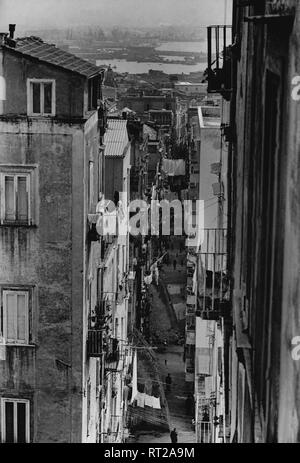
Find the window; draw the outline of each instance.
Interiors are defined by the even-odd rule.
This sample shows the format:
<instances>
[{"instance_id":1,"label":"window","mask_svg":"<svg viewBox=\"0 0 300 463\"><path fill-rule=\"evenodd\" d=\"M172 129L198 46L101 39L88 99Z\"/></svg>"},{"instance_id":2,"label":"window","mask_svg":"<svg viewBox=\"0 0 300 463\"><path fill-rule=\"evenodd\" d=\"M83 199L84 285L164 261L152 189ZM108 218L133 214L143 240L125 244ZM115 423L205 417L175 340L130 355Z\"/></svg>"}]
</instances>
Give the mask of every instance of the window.
<instances>
[{"instance_id":1,"label":"window","mask_svg":"<svg viewBox=\"0 0 300 463\"><path fill-rule=\"evenodd\" d=\"M99 76L97 76L88 80L88 110L93 110L97 109L98 104L98 100L99 100L101 96L100 92L101 84L101 80Z\"/></svg>"},{"instance_id":2,"label":"window","mask_svg":"<svg viewBox=\"0 0 300 463\"><path fill-rule=\"evenodd\" d=\"M87 386L87 438L89 435L89 429L91 414L91 383L90 378L89 378Z\"/></svg>"},{"instance_id":3,"label":"window","mask_svg":"<svg viewBox=\"0 0 300 463\"><path fill-rule=\"evenodd\" d=\"M1 205L1 224L8 223L14 223L16 222L31 225L30 189L30 173L18 173L11 171L13 172L4 172L0 173Z\"/></svg>"},{"instance_id":4,"label":"window","mask_svg":"<svg viewBox=\"0 0 300 463\"><path fill-rule=\"evenodd\" d=\"M2 330L5 341L8 344L29 344L29 291L7 290L3 290L3 302L2 325Z\"/></svg>"},{"instance_id":5,"label":"window","mask_svg":"<svg viewBox=\"0 0 300 463\"><path fill-rule=\"evenodd\" d=\"M119 319L117 318L115 318L115 336L113 336L117 339L119 336Z\"/></svg>"},{"instance_id":6,"label":"window","mask_svg":"<svg viewBox=\"0 0 300 463\"><path fill-rule=\"evenodd\" d=\"M28 79L27 97L28 99L28 115L37 116L37 115L48 116L55 116L55 80Z\"/></svg>"},{"instance_id":7,"label":"window","mask_svg":"<svg viewBox=\"0 0 300 463\"><path fill-rule=\"evenodd\" d=\"M90 207L90 210L94 203L94 164L91 160L89 163L89 187L88 185L89 190L88 195L89 193L88 203L89 201L89 209Z\"/></svg>"},{"instance_id":8,"label":"window","mask_svg":"<svg viewBox=\"0 0 300 463\"><path fill-rule=\"evenodd\" d=\"M121 341L125 339L124 326L124 317L121 317Z\"/></svg>"},{"instance_id":9,"label":"window","mask_svg":"<svg viewBox=\"0 0 300 463\"><path fill-rule=\"evenodd\" d=\"M30 404L29 400L9 399L1 399L1 427L2 443L30 443Z\"/></svg>"}]
</instances>

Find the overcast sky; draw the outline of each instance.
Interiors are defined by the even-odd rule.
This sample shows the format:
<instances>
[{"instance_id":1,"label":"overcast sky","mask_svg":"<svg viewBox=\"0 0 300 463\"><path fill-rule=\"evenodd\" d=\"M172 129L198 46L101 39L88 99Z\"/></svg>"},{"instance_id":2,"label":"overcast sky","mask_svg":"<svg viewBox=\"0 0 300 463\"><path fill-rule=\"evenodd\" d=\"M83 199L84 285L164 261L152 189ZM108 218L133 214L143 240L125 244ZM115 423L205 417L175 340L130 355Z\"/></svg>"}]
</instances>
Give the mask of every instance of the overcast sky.
<instances>
[{"instance_id":1,"label":"overcast sky","mask_svg":"<svg viewBox=\"0 0 300 463\"><path fill-rule=\"evenodd\" d=\"M28 28L58 27L82 24L98 25L102 27L115 25L134 26L153 26L161 24L177 24L205 25L213 23L224 23L225 4L228 3L227 24L231 19L230 9L232 0L0 0L0 31L6 31L8 23L16 23L19 29Z\"/></svg>"}]
</instances>

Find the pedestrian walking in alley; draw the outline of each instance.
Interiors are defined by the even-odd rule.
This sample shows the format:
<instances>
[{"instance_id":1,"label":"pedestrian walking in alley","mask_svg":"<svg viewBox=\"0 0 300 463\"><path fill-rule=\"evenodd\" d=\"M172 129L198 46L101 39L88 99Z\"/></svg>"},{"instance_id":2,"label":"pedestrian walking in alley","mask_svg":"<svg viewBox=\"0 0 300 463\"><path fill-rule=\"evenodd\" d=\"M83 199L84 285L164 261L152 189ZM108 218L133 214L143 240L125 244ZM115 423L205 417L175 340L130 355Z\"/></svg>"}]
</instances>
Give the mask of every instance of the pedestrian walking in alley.
<instances>
[{"instance_id":1,"label":"pedestrian walking in alley","mask_svg":"<svg viewBox=\"0 0 300 463\"><path fill-rule=\"evenodd\" d=\"M173 443L177 443L178 441L178 436L176 430L176 428L175 428L171 431L170 436L172 444Z\"/></svg>"},{"instance_id":2,"label":"pedestrian walking in alley","mask_svg":"<svg viewBox=\"0 0 300 463\"><path fill-rule=\"evenodd\" d=\"M170 373L168 373L168 374L165 381L166 383L166 388L167 392L170 392L171 390L172 379L171 378Z\"/></svg>"},{"instance_id":3,"label":"pedestrian walking in alley","mask_svg":"<svg viewBox=\"0 0 300 463\"><path fill-rule=\"evenodd\" d=\"M173 263L173 267L175 271L176 269L177 263L176 259L174 259Z\"/></svg>"}]
</instances>

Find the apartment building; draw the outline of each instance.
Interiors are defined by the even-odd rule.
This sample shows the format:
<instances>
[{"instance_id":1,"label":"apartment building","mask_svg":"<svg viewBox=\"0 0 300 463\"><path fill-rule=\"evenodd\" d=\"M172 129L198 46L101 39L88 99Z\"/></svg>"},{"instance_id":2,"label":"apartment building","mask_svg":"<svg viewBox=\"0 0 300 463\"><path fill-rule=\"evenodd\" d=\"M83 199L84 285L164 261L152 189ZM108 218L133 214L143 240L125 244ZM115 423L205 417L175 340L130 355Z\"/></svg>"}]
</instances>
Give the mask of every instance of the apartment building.
<instances>
[{"instance_id":1,"label":"apartment building","mask_svg":"<svg viewBox=\"0 0 300 463\"><path fill-rule=\"evenodd\" d=\"M299 30L300 6L298 1L233 1L233 12L232 47L221 42L220 49L223 59L209 67L208 84L210 90L221 93L225 99L230 101L230 123L224 128L229 142L229 189L228 270L231 277L231 299L233 323L233 331L226 334L224 345L224 372L226 387L226 414L230 420L229 441L234 442L299 442L299 362L292 354L295 338L299 333L299 235L300 231L299 212L299 100L295 82L300 73L299 50ZM216 26L209 28L209 38L215 36Z\"/></svg>"},{"instance_id":2,"label":"apartment building","mask_svg":"<svg viewBox=\"0 0 300 463\"><path fill-rule=\"evenodd\" d=\"M189 165L189 199L193 200L192 215L196 225L196 215L203 212L202 223L198 223L197 235L188 240L187 269L186 332L186 381L193 383L195 403L195 421L197 442L202 443L223 442L225 434L223 417L225 408L224 398L223 351L224 321L227 317L228 308L226 302L228 286L226 275L227 262L226 241L227 209L226 205L227 191L227 147L223 137L222 125L227 113L224 102L219 106L207 106L200 106L190 107L187 114L188 122ZM197 207L196 200L201 200L205 203L201 208Z\"/></svg>"},{"instance_id":3,"label":"apartment building","mask_svg":"<svg viewBox=\"0 0 300 463\"><path fill-rule=\"evenodd\" d=\"M175 90L176 90L183 93L188 96L195 96L199 97L200 96L205 97L207 93L207 85L206 83L202 83L182 82L175 82L174 85Z\"/></svg>"},{"instance_id":4,"label":"apartment building","mask_svg":"<svg viewBox=\"0 0 300 463\"><path fill-rule=\"evenodd\" d=\"M134 278L130 264L129 232L126 226L127 211L130 199L130 160L131 150L127 127L127 121L122 119L108 119L106 131L103 141L105 146L104 153L105 174L104 199L97 207L97 228L103 241L104 249L101 274L101 286L98 290L101 306L102 324L96 328L102 330L102 345L100 349L102 356L102 364L103 374L101 388L101 435L100 442L121 443L126 438L127 410L129 387L131 378L130 373L130 368L132 361L132 351L127 334L132 332L132 327L135 312L133 307L134 301L133 286ZM106 221L111 223L106 226Z\"/></svg>"},{"instance_id":5,"label":"apartment building","mask_svg":"<svg viewBox=\"0 0 300 463\"><path fill-rule=\"evenodd\" d=\"M14 38L14 26L10 26L10 34L0 34L0 72L4 96L0 109L0 170L1 194L0 251L1 256L0 277L2 355L0 362L0 388L1 442L57 442L66 443L86 441L91 434L96 442L99 425L96 397L92 397L90 391L98 391L100 360L90 363L86 350L89 319L93 295L90 294L89 273L97 265L97 254L93 251L89 237L88 215L98 202L98 193L103 190L103 169L100 128L105 126L97 116L101 94L102 71L91 64L42 41L36 37Z\"/></svg>"}]
</instances>

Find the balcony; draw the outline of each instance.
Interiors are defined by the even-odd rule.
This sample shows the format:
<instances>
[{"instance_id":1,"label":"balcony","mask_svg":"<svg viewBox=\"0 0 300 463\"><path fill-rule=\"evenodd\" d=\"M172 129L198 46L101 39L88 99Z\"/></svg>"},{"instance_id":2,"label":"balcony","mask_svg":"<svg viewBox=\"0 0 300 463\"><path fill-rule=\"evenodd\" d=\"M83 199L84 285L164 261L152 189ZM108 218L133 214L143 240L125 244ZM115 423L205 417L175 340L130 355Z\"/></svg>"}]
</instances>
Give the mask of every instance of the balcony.
<instances>
[{"instance_id":1,"label":"balcony","mask_svg":"<svg viewBox=\"0 0 300 463\"><path fill-rule=\"evenodd\" d=\"M194 375L195 371L195 362L193 358L188 358L186 359L185 370L186 374L189 374Z\"/></svg>"},{"instance_id":2,"label":"balcony","mask_svg":"<svg viewBox=\"0 0 300 463\"><path fill-rule=\"evenodd\" d=\"M88 231L87 238L89 243L94 242L101 242L102 248L103 246L102 259L104 255L106 250L115 240L118 235L119 231L119 224L118 215L119 211L117 209L111 212L102 210L98 212L92 214L88 214Z\"/></svg>"},{"instance_id":3,"label":"balcony","mask_svg":"<svg viewBox=\"0 0 300 463\"><path fill-rule=\"evenodd\" d=\"M96 227L96 223L91 223L90 221L91 219L89 215L89 223L88 236L87 236L89 244L90 243L100 241L100 236L97 231Z\"/></svg>"},{"instance_id":4,"label":"balcony","mask_svg":"<svg viewBox=\"0 0 300 463\"><path fill-rule=\"evenodd\" d=\"M196 320L195 313L191 314L186 316L186 331L195 332L196 328Z\"/></svg>"},{"instance_id":5,"label":"balcony","mask_svg":"<svg viewBox=\"0 0 300 463\"><path fill-rule=\"evenodd\" d=\"M232 74L231 63L232 63L230 46L228 46L231 42L231 26L221 25L209 26L207 30L208 50L208 65L206 73L208 84L208 93L220 93L226 100L230 100L232 89Z\"/></svg>"},{"instance_id":6,"label":"balcony","mask_svg":"<svg viewBox=\"0 0 300 463\"><path fill-rule=\"evenodd\" d=\"M115 338L109 338L104 341L104 345L103 347L105 355L105 369L109 371L117 371L118 369L118 364L120 359L119 340Z\"/></svg>"},{"instance_id":7,"label":"balcony","mask_svg":"<svg viewBox=\"0 0 300 463\"><path fill-rule=\"evenodd\" d=\"M246 6L250 4L254 7L253 14L254 12L254 16L245 16L244 19L245 22L251 22L255 24L266 24L274 33L279 34L283 34L285 35L290 33L293 27L295 19L295 6L290 5L286 2L277 0L268 0L263 2L258 0L240 0L240 6Z\"/></svg>"},{"instance_id":8,"label":"balcony","mask_svg":"<svg viewBox=\"0 0 300 463\"><path fill-rule=\"evenodd\" d=\"M229 279L227 275L226 229L206 229L204 232L204 239L199 252L198 271L198 287L196 315L201 317L206 320L217 320L221 317L228 317L230 314L229 291Z\"/></svg>"},{"instance_id":9,"label":"balcony","mask_svg":"<svg viewBox=\"0 0 300 463\"><path fill-rule=\"evenodd\" d=\"M212 423L209 421L199 421L198 423L197 421L197 426L196 433L197 443L212 443L212 439L213 433Z\"/></svg>"},{"instance_id":10,"label":"balcony","mask_svg":"<svg viewBox=\"0 0 300 463\"><path fill-rule=\"evenodd\" d=\"M189 306L195 307L196 303L196 295L194 294L189 294L187 295L186 304Z\"/></svg>"},{"instance_id":11,"label":"balcony","mask_svg":"<svg viewBox=\"0 0 300 463\"><path fill-rule=\"evenodd\" d=\"M187 305L186 306L186 316L191 315L195 315L196 311L195 310L195 306Z\"/></svg>"},{"instance_id":12,"label":"balcony","mask_svg":"<svg viewBox=\"0 0 300 463\"><path fill-rule=\"evenodd\" d=\"M87 349L87 353L88 357L94 358L97 357L101 357L102 353L102 340L103 330L98 330L90 329L89 331L88 329Z\"/></svg>"}]
</instances>

